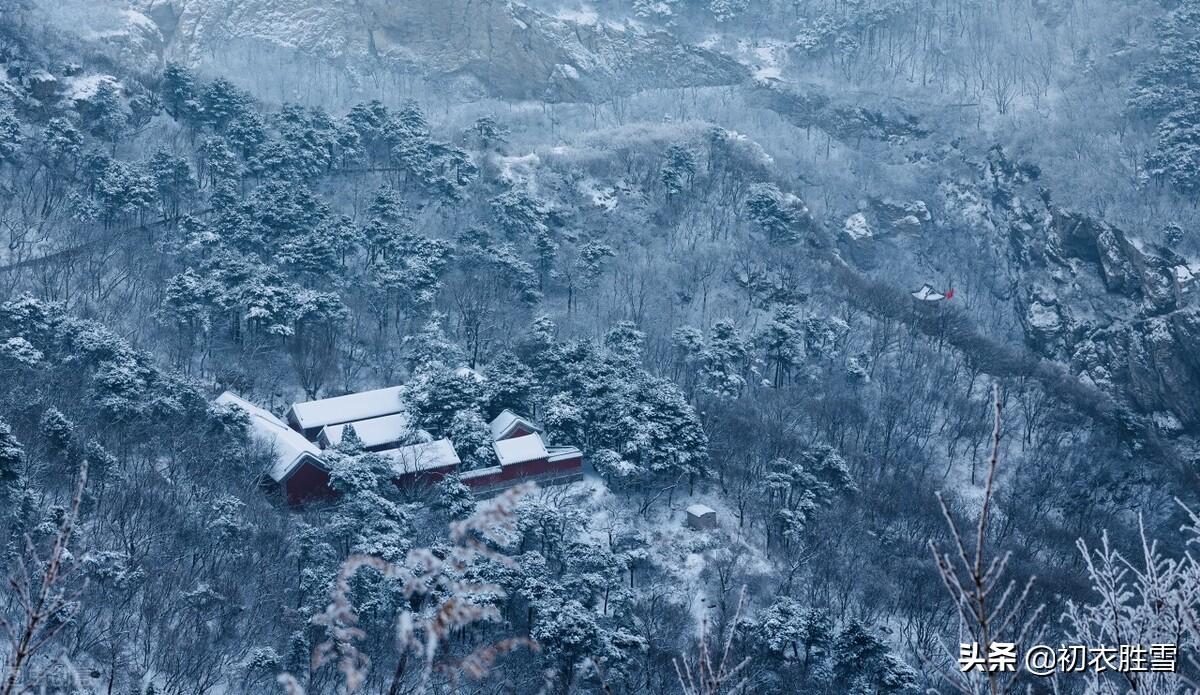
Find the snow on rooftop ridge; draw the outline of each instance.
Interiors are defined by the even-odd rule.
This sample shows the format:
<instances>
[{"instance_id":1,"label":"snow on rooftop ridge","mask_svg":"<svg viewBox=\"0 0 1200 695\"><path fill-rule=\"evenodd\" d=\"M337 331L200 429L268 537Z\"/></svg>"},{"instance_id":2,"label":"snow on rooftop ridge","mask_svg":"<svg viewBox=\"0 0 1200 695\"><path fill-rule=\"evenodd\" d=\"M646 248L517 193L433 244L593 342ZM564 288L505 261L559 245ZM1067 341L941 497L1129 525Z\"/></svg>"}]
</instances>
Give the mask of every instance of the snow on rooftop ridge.
<instances>
[{"instance_id":1,"label":"snow on rooftop ridge","mask_svg":"<svg viewBox=\"0 0 1200 695\"><path fill-rule=\"evenodd\" d=\"M691 515L701 517L710 514L715 514L715 510L712 508L700 503L697 503L690 505L686 508L686 512Z\"/></svg>"},{"instance_id":2,"label":"snow on rooftop ridge","mask_svg":"<svg viewBox=\"0 0 1200 695\"><path fill-rule=\"evenodd\" d=\"M547 446L548 458L551 462L564 460L573 458L582 457L582 450L573 446Z\"/></svg>"},{"instance_id":3,"label":"snow on rooftop ridge","mask_svg":"<svg viewBox=\"0 0 1200 695\"><path fill-rule=\"evenodd\" d=\"M218 404L235 406L248 414L251 436L254 441L273 449L276 458L268 474L277 482L283 482L305 458L311 456L320 462L320 451L316 445L308 441L304 436L288 427L283 421L268 411L226 390L214 400Z\"/></svg>"},{"instance_id":4,"label":"snow on rooftop ridge","mask_svg":"<svg viewBox=\"0 0 1200 695\"><path fill-rule=\"evenodd\" d=\"M383 388L335 397L293 404L290 416L303 430L334 424L340 424L379 417L397 413L403 410L401 399L402 385Z\"/></svg>"},{"instance_id":5,"label":"snow on rooftop ridge","mask_svg":"<svg viewBox=\"0 0 1200 695\"><path fill-rule=\"evenodd\" d=\"M538 431L542 429L530 420L506 408L490 422L490 427L493 440L500 440L514 430L517 426L525 425L527 429Z\"/></svg>"},{"instance_id":6,"label":"snow on rooftop ridge","mask_svg":"<svg viewBox=\"0 0 1200 695\"><path fill-rule=\"evenodd\" d=\"M539 434L535 433L524 436L497 441L492 444L502 466L523 463L535 460L548 458L549 454Z\"/></svg>"},{"instance_id":7,"label":"snow on rooftop ridge","mask_svg":"<svg viewBox=\"0 0 1200 695\"><path fill-rule=\"evenodd\" d=\"M378 454L392 460L394 472L399 475L424 471L451 466L457 466L461 461L450 440L445 438L432 441L415 444L385 451Z\"/></svg>"},{"instance_id":8,"label":"snow on rooftop ridge","mask_svg":"<svg viewBox=\"0 0 1200 695\"><path fill-rule=\"evenodd\" d=\"M337 447L341 442L347 426L352 426L364 447L372 447L386 445L403 439L411 430L411 424L407 413L400 412L389 415L339 424L327 425L322 428L320 437L328 447Z\"/></svg>"}]
</instances>

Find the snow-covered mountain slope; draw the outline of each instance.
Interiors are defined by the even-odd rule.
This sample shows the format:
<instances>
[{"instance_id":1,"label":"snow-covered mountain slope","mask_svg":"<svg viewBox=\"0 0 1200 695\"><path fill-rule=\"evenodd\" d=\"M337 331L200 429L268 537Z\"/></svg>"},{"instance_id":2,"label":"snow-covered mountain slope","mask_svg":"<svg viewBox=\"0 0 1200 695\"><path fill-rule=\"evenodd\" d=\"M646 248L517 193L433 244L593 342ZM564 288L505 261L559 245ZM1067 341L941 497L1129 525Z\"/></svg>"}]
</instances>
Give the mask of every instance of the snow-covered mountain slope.
<instances>
[{"instance_id":1,"label":"snow-covered mountain slope","mask_svg":"<svg viewBox=\"0 0 1200 695\"><path fill-rule=\"evenodd\" d=\"M663 32L648 30L636 24L605 21L592 15L554 16L516 3L469 0L435 2L364 0L334 4L317 0L153 0L139 4L138 10L153 18L168 41L168 56L193 62L227 44L260 44L268 49L295 50L357 73L396 70L418 74L455 91L472 92L508 99L536 99L548 101L598 101L647 88L732 84L747 76L744 66L716 52L688 45Z\"/></svg>"}]
</instances>

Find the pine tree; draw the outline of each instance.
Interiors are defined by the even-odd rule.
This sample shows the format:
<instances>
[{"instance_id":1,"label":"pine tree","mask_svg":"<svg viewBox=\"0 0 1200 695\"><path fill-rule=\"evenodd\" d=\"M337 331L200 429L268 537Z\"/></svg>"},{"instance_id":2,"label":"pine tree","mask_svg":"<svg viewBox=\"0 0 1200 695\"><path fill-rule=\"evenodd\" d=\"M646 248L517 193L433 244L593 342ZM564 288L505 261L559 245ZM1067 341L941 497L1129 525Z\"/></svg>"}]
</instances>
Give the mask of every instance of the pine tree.
<instances>
[{"instance_id":1,"label":"pine tree","mask_svg":"<svg viewBox=\"0 0 1200 695\"><path fill-rule=\"evenodd\" d=\"M751 186L746 201L747 214L763 232L768 242L774 245L786 245L793 244L800 240L810 224L807 208L795 196L783 194L773 183L759 183Z\"/></svg>"},{"instance_id":2,"label":"pine tree","mask_svg":"<svg viewBox=\"0 0 1200 695\"><path fill-rule=\"evenodd\" d=\"M525 413L531 412L534 401L534 378L532 370L513 353L509 351L501 351L495 355L482 371L486 377L485 386L487 392L488 404L484 414L488 419L493 418L506 408Z\"/></svg>"},{"instance_id":3,"label":"pine tree","mask_svg":"<svg viewBox=\"0 0 1200 695\"><path fill-rule=\"evenodd\" d=\"M200 96L200 115L204 124L218 134L224 131L229 124L244 113L250 110L251 97L225 78L217 78L205 86Z\"/></svg>"},{"instance_id":4,"label":"pine tree","mask_svg":"<svg viewBox=\"0 0 1200 695\"><path fill-rule=\"evenodd\" d=\"M768 369L773 372L773 383L775 387L782 387L791 377L792 371L803 362L805 351L802 323L802 313L799 307L792 305L780 305L776 310L771 320L756 336L757 341L764 351Z\"/></svg>"},{"instance_id":5,"label":"pine tree","mask_svg":"<svg viewBox=\"0 0 1200 695\"><path fill-rule=\"evenodd\" d=\"M20 122L10 108L0 108L0 163L5 162L11 163L16 162L20 151L23 139Z\"/></svg>"},{"instance_id":6,"label":"pine tree","mask_svg":"<svg viewBox=\"0 0 1200 695\"><path fill-rule=\"evenodd\" d=\"M475 407L468 407L454 413L445 432L446 436L452 441L459 456L463 463L462 470L471 470L489 467L497 464L492 442L490 430L479 409Z\"/></svg>"},{"instance_id":7,"label":"pine tree","mask_svg":"<svg viewBox=\"0 0 1200 695\"><path fill-rule=\"evenodd\" d=\"M99 82L93 94L79 102L79 109L83 118L83 122L88 128L90 133L99 139L110 142L114 147L128 124L128 116L116 87L111 81L106 79Z\"/></svg>"},{"instance_id":8,"label":"pine tree","mask_svg":"<svg viewBox=\"0 0 1200 695\"><path fill-rule=\"evenodd\" d=\"M75 425L60 411L51 405L43 414L39 423L40 434L51 452L58 454L65 452L70 448L74 440L75 432Z\"/></svg>"},{"instance_id":9,"label":"pine tree","mask_svg":"<svg viewBox=\"0 0 1200 695\"><path fill-rule=\"evenodd\" d=\"M337 446L337 450L341 453L347 456L356 456L364 451L364 445L353 424L348 424L344 426L341 439Z\"/></svg>"},{"instance_id":10,"label":"pine tree","mask_svg":"<svg viewBox=\"0 0 1200 695\"><path fill-rule=\"evenodd\" d=\"M9 486L17 480L21 471L21 465L25 456L24 450L12 432L8 424L0 418L0 485Z\"/></svg>"},{"instance_id":11,"label":"pine tree","mask_svg":"<svg viewBox=\"0 0 1200 695\"><path fill-rule=\"evenodd\" d=\"M175 119L194 128L198 126L198 119L200 106L197 100L195 76L187 67L174 62L168 62L164 70L159 91L162 97L163 104L168 114Z\"/></svg>"},{"instance_id":12,"label":"pine tree","mask_svg":"<svg viewBox=\"0 0 1200 695\"><path fill-rule=\"evenodd\" d=\"M668 147L664 155L664 161L660 174L660 179L667 193L668 199L672 199L691 187L697 171L697 157L693 150L683 145L673 144Z\"/></svg>"},{"instance_id":13,"label":"pine tree","mask_svg":"<svg viewBox=\"0 0 1200 695\"><path fill-rule=\"evenodd\" d=\"M164 216L173 218L179 215L184 201L191 200L197 189L197 182L186 159L175 156L160 147L151 157L146 166L149 175L153 181L158 200Z\"/></svg>"}]
</instances>

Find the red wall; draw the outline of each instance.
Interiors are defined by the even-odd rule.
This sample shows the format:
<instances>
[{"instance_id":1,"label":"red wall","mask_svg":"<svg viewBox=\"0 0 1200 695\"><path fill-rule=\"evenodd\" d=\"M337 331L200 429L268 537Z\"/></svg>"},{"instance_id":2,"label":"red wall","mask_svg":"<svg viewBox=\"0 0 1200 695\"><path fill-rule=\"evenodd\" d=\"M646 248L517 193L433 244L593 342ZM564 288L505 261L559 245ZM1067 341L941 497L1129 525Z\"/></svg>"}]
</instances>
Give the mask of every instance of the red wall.
<instances>
[{"instance_id":1,"label":"red wall","mask_svg":"<svg viewBox=\"0 0 1200 695\"><path fill-rule=\"evenodd\" d=\"M551 473L568 474L580 472L582 468L582 459L577 457L551 462L545 458L502 467L501 471L490 475L476 477L463 480L467 485L473 488L489 487L525 478Z\"/></svg>"},{"instance_id":2,"label":"red wall","mask_svg":"<svg viewBox=\"0 0 1200 695\"><path fill-rule=\"evenodd\" d=\"M292 506L300 506L306 502L330 499L336 497L336 493L329 485L329 473L306 459L285 482L285 487L288 503Z\"/></svg>"},{"instance_id":3,"label":"red wall","mask_svg":"<svg viewBox=\"0 0 1200 695\"><path fill-rule=\"evenodd\" d=\"M545 458L503 467L499 473L463 480L470 488L489 488L519 482L523 479L549 475L568 475L582 472L582 458L576 457L552 462ZM284 483L288 504L297 507L309 502L333 499L338 495L330 486L328 472L305 460ZM394 479L397 485L403 487L426 486L436 484L446 476L454 474L458 467L451 465L402 475Z\"/></svg>"},{"instance_id":4,"label":"red wall","mask_svg":"<svg viewBox=\"0 0 1200 695\"><path fill-rule=\"evenodd\" d=\"M433 485L439 482L448 475L454 474L457 469L457 465L450 465L426 470L403 474L394 479L396 485L402 487L411 487L421 485Z\"/></svg>"}]
</instances>

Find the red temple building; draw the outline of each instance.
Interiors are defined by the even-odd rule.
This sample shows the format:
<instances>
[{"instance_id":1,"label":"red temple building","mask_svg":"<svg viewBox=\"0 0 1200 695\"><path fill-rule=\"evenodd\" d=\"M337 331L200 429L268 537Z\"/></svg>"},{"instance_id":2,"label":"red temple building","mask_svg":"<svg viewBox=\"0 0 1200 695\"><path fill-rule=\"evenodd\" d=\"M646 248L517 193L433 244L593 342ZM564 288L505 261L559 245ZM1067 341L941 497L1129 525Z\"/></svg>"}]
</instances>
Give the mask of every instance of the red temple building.
<instances>
[{"instance_id":1,"label":"red temple building","mask_svg":"<svg viewBox=\"0 0 1200 695\"><path fill-rule=\"evenodd\" d=\"M397 386L295 404L288 409L286 423L272 413L227 391L217 398L216 403L239 408L249 416L251 437L257 444L271 448L275 460L263 481L280 486L290 506L336 497L329 484L329 468L322 451L338 447L350 426L366 451L381 454L391 462L397 486L407 487L435 484L446 476L456 475L478 495L488 496L519 483L534 482L543 485L561 484L582 479L582 451L572 446L546 446L542 428L528 418L506 408L489 423L497 465L466 471L461 470L462 463L450 439L435 439L427 432L413 428L400 397L401 387Z\"/></svg>"}]
</instances>

